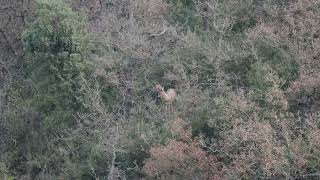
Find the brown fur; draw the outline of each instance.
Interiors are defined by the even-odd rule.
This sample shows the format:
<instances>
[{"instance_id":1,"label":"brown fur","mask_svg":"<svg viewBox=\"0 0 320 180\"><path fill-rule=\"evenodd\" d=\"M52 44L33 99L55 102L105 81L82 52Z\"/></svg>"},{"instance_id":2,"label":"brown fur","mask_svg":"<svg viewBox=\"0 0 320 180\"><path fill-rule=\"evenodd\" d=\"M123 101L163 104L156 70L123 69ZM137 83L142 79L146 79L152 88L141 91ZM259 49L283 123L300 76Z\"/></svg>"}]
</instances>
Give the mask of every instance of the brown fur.
<instances>
[{"instance_id":1,"label":"brown fur","mask_svg":"<svg viewBox=\"0 0 320 180\"><path fill-rule=\"evenodd\" d=\"M173 89L169 89L166 91L164 91L164 88L160 85L156 85L155 89L159 92L160 96L166 103L169 107L171 110L172 103L175 99L177 95L175 90Z\"/></svg>"}]
</instances>

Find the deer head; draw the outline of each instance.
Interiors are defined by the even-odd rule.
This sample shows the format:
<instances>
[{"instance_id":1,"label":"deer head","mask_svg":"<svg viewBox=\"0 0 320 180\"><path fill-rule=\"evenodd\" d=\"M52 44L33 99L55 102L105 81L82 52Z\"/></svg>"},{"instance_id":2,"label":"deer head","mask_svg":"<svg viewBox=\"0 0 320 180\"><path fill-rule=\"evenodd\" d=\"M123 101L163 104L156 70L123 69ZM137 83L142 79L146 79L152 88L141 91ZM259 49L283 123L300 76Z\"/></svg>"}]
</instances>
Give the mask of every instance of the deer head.
<instances>
[{"instance_id":1,"label":"deer head","mask_svg":"<svg viewBox=\"0 0 320 180\"><path fill-rule=\"evenodd\" d=\"M155 88L158 92L163 92L164 91L164 87L163 87L160 85L156 85Z\"/></svg>"}]
</instances>

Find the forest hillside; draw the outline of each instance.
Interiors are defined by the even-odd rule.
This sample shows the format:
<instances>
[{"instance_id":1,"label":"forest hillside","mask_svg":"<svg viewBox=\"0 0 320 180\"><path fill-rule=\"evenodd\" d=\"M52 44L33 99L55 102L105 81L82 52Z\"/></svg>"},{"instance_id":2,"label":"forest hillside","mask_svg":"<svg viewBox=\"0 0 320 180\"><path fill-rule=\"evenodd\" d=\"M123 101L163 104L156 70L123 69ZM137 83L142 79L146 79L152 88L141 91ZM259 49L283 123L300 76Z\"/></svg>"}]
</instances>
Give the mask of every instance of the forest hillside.
<instances>
[{"instance_id":1,"label":"forest hillside","mask_svg":"<svg viewBox=\"0 0 320 180\"><path fill-rule=\"evenodd\" d=\"M0 0L0 179L9 180L164 180L302 179L320 179L320 0L79 0Z\"/></svg>"}]
</instances>

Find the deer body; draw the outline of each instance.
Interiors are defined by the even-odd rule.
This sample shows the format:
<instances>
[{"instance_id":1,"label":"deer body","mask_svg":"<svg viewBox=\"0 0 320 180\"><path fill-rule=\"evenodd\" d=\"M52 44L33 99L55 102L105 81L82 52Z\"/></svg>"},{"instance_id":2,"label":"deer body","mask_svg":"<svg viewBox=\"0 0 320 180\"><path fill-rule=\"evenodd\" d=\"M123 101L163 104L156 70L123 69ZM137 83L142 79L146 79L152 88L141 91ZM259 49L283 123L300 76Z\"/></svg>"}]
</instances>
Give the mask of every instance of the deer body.
<instances>
[{"instance_id":1,"label":"deer body","mask_svg":"<svg viewBox=\"0 0 320 180\"><path fill-rule=\"evenodd\" d=\"M164 91L164 88L160 85L156 85L156 89L159 93L161 98L164 100L167 105L166 109L173 110L172 103L175 100L176 96L177 95L175 90L173 89L169 89L166 91Z\"/></svg>"}]
</instances>

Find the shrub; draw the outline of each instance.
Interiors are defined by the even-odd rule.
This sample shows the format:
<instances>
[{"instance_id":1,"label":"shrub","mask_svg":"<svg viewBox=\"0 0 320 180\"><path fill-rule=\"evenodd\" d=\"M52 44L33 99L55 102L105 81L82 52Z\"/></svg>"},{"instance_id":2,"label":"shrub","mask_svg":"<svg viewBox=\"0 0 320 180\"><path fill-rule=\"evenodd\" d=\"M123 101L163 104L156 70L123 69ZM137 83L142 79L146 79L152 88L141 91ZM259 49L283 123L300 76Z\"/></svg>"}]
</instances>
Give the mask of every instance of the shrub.
<instances>
[{"instance_id":1,"label":"shrub","mask_svg":"<svg viewBox=\"0 0 320 180\"><path fill-rule=\"evenodd\" d=\"M155 147L150 150L151 158L146 161L144 166L144 170L146 174L152 177L158 177L162 179L185 178L196 178L196 177L205 179L212 178L217 174L217 170L219 167L217 160L214 156L209 155L203 150L195 143L188 144L186 143L172 140L165 146Z\"/></svg>"},{"instance_id":2,"label":"shrub","mask_svg":"<svg viewBox=\"0 0 320 180\"><path fill-rule=\"evenodd\" d=\"M25 76L31 81L38 92L32 92L29 96L35 95L32 104L41 108L46 108L47 111L54 111L54 109L62 108L66 110L78 110L82 108L83 97L85 94L83 85L87 79L91 76L92 70L88 56L89 43L87 37L85 29L85 22L83 17L74 12L61 1L49 1L43 0L38 2L37 14L37 19L22 33L22 40L26 57L25 65L26 67L26 72Z\"/></svg>"},{"instance_id":3,"label":"shrub","mask_svg":"<svg viewBox=\"0 0 320 180\"><path fill-rule=\"evenodd\" d=\"M211 155L202 149L201 143L198 139L192 140L191 135L191 127L189 127L184 120L177 118L171 125L170 129L172 133L178 135L178 140L170 140L164 145L156 145L151 147L150 152L150 157L144 163L143 169L146 174L151 177L163 179L173 179L186 178L190 179L194 178L209 179L214 179L215 177L219 177L219 171L222 167L218 160L215 156Z\"/></svg>"},{"instance_id":4,"label":"shrub","mask_svg":"<svg viewBox=\"0 0 320 180\"><path fill-rule=\"evenodd\" d=\"M12 84L9 96L15 99L15 103L9 103L8 106L13 109L5 112L4 116L10 130L9 132L15 143L8 144L12 152L8 158L11 160L10 169L18 171L34 179L38 176L63 176L66 178L75 178L79 179L92 176L90 171L91 165L88 159L90 159L91 150L96 147L96 132L91 136L85 135L84 131L75 131L77 122L76 118L80 110L83 114L88 111L87 102L85 102L94 82L92 77L93 73L90 51L90 44L85 26L86 22L83 16L75 12L61 0L54 1L48 0L39 0L37 3L36 15L35 19L26 30L22 33L22 42L25 54L23 65L23 77Z\"/></svg>"}]
</instances>

